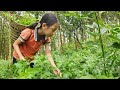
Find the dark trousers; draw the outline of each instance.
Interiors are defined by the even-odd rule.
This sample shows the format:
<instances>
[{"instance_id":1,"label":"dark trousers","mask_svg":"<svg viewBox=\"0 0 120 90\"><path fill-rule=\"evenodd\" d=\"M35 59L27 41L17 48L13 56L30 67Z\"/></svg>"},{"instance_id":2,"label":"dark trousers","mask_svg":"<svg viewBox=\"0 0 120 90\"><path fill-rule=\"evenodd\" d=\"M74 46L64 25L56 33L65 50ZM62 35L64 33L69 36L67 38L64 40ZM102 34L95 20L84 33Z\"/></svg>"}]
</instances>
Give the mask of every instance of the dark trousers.
<instances>
[{"instance_id":1,"label":"dark trousers","mask_svg":"<svg viewBox=\"0 0 120 90\"><path fill-rule=\"evenodd\" d=\"M15 59L13 56L13 64L17 63L16 57ZM30 63L30 67L33 68L34 64L35 63Z\"/></svg>"},{"instance_id":2,"label":"dark trousers","mask_svg":"<svg viewBox=\"0 0 120 90\"><path fill-rule=\"evenodd\" d=\"M16 57L15 59L13 56L13 64L17 63Z\"/></svg>"}]
</instances>

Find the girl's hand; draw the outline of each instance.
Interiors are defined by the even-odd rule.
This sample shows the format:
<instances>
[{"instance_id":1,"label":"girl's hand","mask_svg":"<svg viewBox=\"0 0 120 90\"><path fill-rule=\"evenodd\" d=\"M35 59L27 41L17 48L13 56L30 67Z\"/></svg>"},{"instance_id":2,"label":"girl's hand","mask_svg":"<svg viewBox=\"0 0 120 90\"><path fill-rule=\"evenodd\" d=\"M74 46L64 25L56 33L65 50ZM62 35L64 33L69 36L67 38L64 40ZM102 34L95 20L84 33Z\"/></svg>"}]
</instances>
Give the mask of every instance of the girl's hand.
<instances>
[{"instance_id":1,"label":"girl's hand","mask_svg":"<svg viewBox=\"0 0 120 90\"><path fill-rule=\"evenodd\" d=\"M60 75L58 76L62 77L62 74L58 68L57 67L54 71L53 69L53 73L56 75Z\"/></svg>"},{"instance_id":2,"label":"girl's hand","mask_svg":"<svg viewBox=\"0 0 120 90\"><path fill-rule=\"evenodd\" d=\"M20 57L20 60L25 60L25 58L24 57Z\"/></svg>"}]
</instances>

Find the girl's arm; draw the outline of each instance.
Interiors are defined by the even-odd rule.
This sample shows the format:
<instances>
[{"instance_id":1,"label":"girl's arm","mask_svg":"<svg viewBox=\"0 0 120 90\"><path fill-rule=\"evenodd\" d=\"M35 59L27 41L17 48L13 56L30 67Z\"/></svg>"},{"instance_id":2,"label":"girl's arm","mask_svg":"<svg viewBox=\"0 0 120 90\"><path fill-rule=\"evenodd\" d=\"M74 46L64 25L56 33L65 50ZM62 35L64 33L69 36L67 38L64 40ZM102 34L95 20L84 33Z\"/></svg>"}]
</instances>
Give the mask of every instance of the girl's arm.
<instances>
[{"instance_id":1,"label":"girl's arm","mask_svg":"<svg viewBox=\"0 0 120 90\"><path fill-rule=\"evenodd\" d=\"M13 44L13 46L14 48L21 60L24 60L24 57L21 52L19 46L22 42L19 38L21 37L19 37Z\"/></svg>"},{"instance_id":2,"label":"girl's arm","mask_svg":"<svg viewBox=\"0 0 120 90\"><path fill-rule=\"evenodd\" d=\"M49 60L51 65L56 68L55 69L54 71L53 69L53 73L56 74L60 75L61 78L62 73L60 71L56 66L53 59L51 54L50 51L49 47L49 43L48 43L46 44L45 45L45 53L48 58L48 60Z\"/></svg>"},{"instance_id":3,"label":"girl's arm","mask_svg":"<svg viewBox=\"0 0 120 90\"><path fill-rule=\"evenodd\" d=\"M48 60L49 60L51 65L54 67L56 67L56 66L53 59L51 54L50 51L49 47L49 43L48 43L46 44L45 45L45 53L48 58Z\"/></svg>"}]
</instances>

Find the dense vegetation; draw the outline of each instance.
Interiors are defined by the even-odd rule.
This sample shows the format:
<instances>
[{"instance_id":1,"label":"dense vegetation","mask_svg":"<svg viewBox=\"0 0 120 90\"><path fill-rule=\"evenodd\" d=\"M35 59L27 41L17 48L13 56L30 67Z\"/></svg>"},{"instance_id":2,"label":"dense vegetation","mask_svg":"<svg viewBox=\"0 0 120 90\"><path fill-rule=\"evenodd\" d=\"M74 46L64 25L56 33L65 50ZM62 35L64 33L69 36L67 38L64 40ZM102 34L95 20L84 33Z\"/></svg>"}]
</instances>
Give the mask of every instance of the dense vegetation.
<instances>
[{"instance_id":1,"label":"dense vegetation","mask_svg":"<svg viewBox=\"0 0 120 90\"><path fill-rule=\"evenodd\" d=\"M1 60L0 63L0 78L12 78L17 79L15 78L28 79L41 79L39 78L46 79L57 79L55 78L62 79L75 79L79 78L90 79L109 79L119 78L120 73L120 69L119 64L120 64L119 59L120 55L120 51L112 51L107 50L105 61L106 63L104 67L104 62L102 58L101 57L101 51L97 48L100 47L96 45L88 46L88 45L82 50L75 51L74 49L68 49L63 53L65 54L61 54L59 50L53 51L52 54L55 61L58 67L61 71L62 73L62 77L56 76L52 73L53 68L52 68L50 64L46 58L43 54L39 54L35 56L35 60L33 62L35 63L34 68L30 68L29 63L25 61L20 61L14 65L9 65L11 64L7 61Z\"/></svg>"},{"instance_id":2,"label":"dense vegetation","mask_svg":"<svg viewBox=\"0 0 120 90\"><path fill-rule=\"evenodd\" d=\"M20 61L17 63L13 65L11 63L11 59L7 60L3 57L5 53L1 53L6 51L3 50L5 49L3 44L5 43L7 39L3 42L2 43L0 42L1 47L0 56L1 54L0 61L0 78L25 79L79 79L116 79L120 77L120 24L119 26L120 20L120 12L109 11L101 11L97 12L93 11L55 11L53 12L57 15L60 22L61 26L54 36L52 38L51 47L51 52L56 64L61 71L62 73L62 77L57 76L52 73L53 69L45 56L43 52L45 48L42 48L42 51L38 53L35 57L34 64L35 62L34 68L30 68L29 63L26 61ZM44 14L44 11L34 11L20 12L14 11L14 13L11 17L8 12L4 12L7 16L8 18L12 19L18 23L25 25L29 25L30 24L36 20ZM3 41L4 38L8 38L9 37L3 37L3 35L1 34L0 41ZM2 26L6 27L6 26L2 24L0 28L6 32L5 29L7 28L2 28ZM2 31L0 32L0 33L4 32Z\"/></svg>"}]
</instances>

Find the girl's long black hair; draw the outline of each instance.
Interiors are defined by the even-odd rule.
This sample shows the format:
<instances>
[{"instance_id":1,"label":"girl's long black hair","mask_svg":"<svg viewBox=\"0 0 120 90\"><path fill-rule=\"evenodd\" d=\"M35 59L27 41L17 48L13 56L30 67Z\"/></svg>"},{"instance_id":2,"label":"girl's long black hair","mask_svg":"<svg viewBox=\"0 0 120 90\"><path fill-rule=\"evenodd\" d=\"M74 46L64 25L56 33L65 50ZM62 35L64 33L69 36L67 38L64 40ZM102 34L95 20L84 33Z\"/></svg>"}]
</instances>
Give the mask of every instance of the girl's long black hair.
<instances>
[{"instance_id":1,"label":"girl's long black hair","mask_svg":"<svg viewBox=\"0 0 120 90\"><path fill-rule=\"evenodd\" d=\"M49 27L58 22L58 20L56 16L52 13L47 13L45 14L44 14L40 21L40 22L36 22L26 27L26 28L35 29L35 28L38 24L39 23L40 23L41 26L38 28L41 28L43 23L47 23L45 24Z\"/></svg>"}]
</instances>

